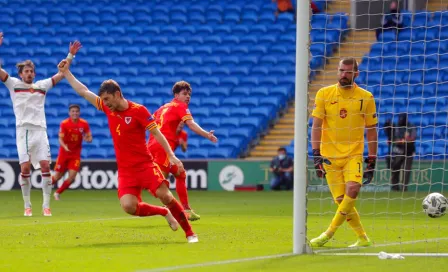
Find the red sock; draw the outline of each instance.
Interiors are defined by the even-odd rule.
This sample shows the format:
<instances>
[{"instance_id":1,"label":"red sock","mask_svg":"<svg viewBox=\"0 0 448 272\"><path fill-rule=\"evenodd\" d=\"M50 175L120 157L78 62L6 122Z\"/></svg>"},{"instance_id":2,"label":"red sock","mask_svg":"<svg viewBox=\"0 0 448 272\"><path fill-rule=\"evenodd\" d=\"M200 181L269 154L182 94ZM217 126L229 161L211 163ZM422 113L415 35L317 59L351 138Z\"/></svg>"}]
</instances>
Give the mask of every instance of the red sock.
<instances>
[{"instance_id":1,"label":"red sock","mask_svg":"<svg viewBox=\"0 0 448 272\"><path fill-rule=\"evenodd\" d=\"M62 193L69 187L71 183L67 180L65 180L63 184L61 186L56 192L56 193L60 194Z\"/></svg>"},{"instance_id":2,"label":"red sock","mask_svg":"<svg viewBox=\"0 0 448 272\"><path fill-rule=\"evenodd\" d=\"M173 198L173 199L170 203L166 205L167 207L178 222L186 234L187 238L189 236L195 235L185 215L183 207L180 204L177 200Z\"/></svg>"},{"instance_id":3,"label":"red sock","mask_svg":"<svg viewBox=\"0 0 448 272\"><path fill-rule=\"evenodd\" d=\"M189 210L191 209L189 205L187 189L186 182L186 175L185 171L181 171L183 172L178 176L176 178L176 191L178 195L180 201L185 209Z\"/></svg>"},{"instance_id":4,"label":"red sock","mask_svg":"<svg viewBox=\"0 0 448 272\"><path fill-rule=\"evenodd\" d=\"M143 217L156 215L160 215L165 216L168 214L168 210L166 208L158 206L151 205L147 203L143 202L139 202L141 203L138 203L136 211L134 215L137 216Z\"/></svg>"}]
</instances>

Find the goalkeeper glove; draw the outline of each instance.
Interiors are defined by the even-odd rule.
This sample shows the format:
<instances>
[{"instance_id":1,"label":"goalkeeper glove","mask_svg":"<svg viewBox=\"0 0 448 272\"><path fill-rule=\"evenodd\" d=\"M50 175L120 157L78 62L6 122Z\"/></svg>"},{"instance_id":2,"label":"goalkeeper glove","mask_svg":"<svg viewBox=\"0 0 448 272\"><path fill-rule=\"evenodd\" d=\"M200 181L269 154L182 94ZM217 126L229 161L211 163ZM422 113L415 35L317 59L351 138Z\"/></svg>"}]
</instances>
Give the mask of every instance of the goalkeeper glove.
<instances>
[{"instance_id":1,"label":"goalkeeper glove","mask_svg":"<svg viewBox=\"0 0 448 272\"><path fill-rule=\"evenodd\" d=\"M320 150L318 149L313 149L314 165L318 177L320 178L325 177L326 173L324 169L323 164L324 160L320 153Z\"/></svg>"},{"instance_id":2,"label":"goalkeeper glove","mask_svg":"<svg viewBox=\"0 0 448 272\"><path fill-rule=\"evenodd\" d=\"M376 156L368 156L364 161L367 165L363 175L363 177L365 180L363 181L363 185L365 185L370 184L374 177L374 172L376 164Z\"/></svg>"}]
</instances>

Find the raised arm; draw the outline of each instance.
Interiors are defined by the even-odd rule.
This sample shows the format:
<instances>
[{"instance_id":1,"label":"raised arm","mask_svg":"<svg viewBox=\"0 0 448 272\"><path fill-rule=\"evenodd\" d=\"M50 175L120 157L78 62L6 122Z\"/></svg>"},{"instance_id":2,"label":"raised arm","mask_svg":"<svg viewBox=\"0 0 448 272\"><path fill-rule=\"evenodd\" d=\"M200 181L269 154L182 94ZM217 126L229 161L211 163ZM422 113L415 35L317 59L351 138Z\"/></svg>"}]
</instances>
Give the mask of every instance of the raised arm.
<instances>
[{"instance_id":1,"label":"raised arm","mask_svg":"<svg viewBox=\"0 0 448 272\"><path fill-rule=\"evenodd\" d=\"M195 120L188 119L190 120L186 120L185 122L190 129L197 134L203 137L208 139L214 143L216 143L218 140L216 136L214 134L214 130L212 130L209 132L208 132L201 128L198 124L193 121Z\"/></svg>"},{"instance_id":2,"label":"raised arm","mask_svg":"<svg viewBox=\"0 0 448 272\"><path fill-rule=\"evenodd\" d=\"M2 70L1 63L0 61L0 79L3 83L5 81L7 76L8 76L8 74L3 68ZM0 32L0 46L2 45L3 39L3 32Z\"/></svg>"},{"instance_id":3,"label":"raised arm","mask_svg":"<svg viewBox=\"0 0 448 272\"><path fill-rule=\"evenodd\" d=\"M67 60L62 60L59 64L58 66L59 72L63 74L71 86L79 95L83 97L93 105L97 108L97 102L98 96L89 90L86 86L76 79L76 77L70 72L69 68L69 64Z\"/></svg>"},{"instance_id":4,"label":"raised arm","mask_svg":"<svg viewBox=\"0 0 448 272\"><path fill-rule=\"evenodd\" d=\"M69 52L66 59L68 63L69 67L70 66L73 59L79 50L82 46L80 42L78 41L74 41L76 42L70 43L69 48ZM64 78L64 74L59 71L57 71L59 72L52 77L52 78L55 85L59 82Z\"/></svg>"}]
</instances>

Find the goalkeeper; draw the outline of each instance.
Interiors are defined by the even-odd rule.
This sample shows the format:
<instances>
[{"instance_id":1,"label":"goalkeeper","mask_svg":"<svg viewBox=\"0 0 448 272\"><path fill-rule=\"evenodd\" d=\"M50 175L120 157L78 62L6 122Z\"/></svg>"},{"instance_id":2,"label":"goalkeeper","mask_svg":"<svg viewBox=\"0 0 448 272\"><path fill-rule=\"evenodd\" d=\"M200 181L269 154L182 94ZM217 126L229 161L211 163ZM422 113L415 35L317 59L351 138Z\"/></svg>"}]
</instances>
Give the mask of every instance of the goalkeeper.
<instances>
[{"instance_id":1,"label":"goalkeeper","mask_svg":"<svg viewBox=\"0 0 448 272\"><path fill-rule=\"evenodd\" d=\"M357 61L353 58L345 58L340 61L338 69L338 84L322 88L316 94L314 109L312 113L313 118L312 135L311 133L314 162L318 177L325 177L334 200L338 208L328 229L318 237L310 240L312 247L321 247L331 239L343 222L347 221L358 237L357 242L348 247L368 246L372 244L361 223L359 215L355 207L356 200L362 185L372 182L376 162L377 146L377 116L374 98L371 93L357 86L354 80L359 74ZM369 155L365 161L367 165L364 175L362 170L364 146L364 133L366 129Z\"/></svg>"}]
</instances>

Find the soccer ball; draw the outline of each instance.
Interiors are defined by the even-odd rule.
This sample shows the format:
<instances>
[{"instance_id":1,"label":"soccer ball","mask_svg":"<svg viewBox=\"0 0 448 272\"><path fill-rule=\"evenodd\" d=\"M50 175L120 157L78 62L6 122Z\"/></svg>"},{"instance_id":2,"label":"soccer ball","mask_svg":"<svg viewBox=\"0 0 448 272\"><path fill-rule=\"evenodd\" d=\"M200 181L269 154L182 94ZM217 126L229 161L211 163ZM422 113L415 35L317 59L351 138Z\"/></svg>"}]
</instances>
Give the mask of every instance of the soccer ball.
<instances>
[{"instance_id":1,"label":"soccer ball","mask_svg":"<svg viewBox=\"0 0 448 272\"><path fill-rule=\"evenodd\" d=\"M433 218L437 218L442 216L446 213L448 206L448 200L442 194L438 193L432 193L425 197L423 201L422 206L424 211L429 217Z\"/></svg>"}]
</instances>

